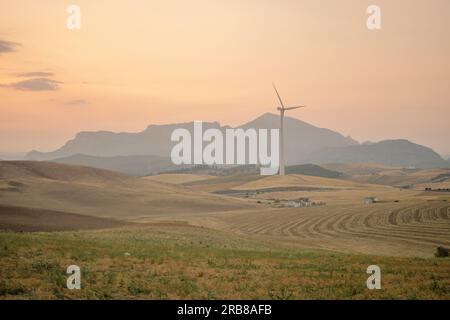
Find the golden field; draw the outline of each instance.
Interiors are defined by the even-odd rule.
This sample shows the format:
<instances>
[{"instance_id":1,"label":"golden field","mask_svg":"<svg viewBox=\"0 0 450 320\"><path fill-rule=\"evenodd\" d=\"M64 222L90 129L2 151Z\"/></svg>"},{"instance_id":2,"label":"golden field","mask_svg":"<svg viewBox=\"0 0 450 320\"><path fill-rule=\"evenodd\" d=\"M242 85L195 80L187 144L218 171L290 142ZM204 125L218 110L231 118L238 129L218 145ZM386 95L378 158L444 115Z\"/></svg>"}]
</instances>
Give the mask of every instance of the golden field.
<instances>
[{"instance_id":1,"label":"golden field","mask_svg":"<svg viewBox=\"0 0 450 320\"><path fill-rule=\"evenodd\" d=\"M263 177L249 173L221 177L204 175L170 174L148 177L131 177L105 170L40 162L0 162L0 238L0 266L2 270L0 297L5 299L18 298L140 298L163 299L167 298L326 299L415 299L450 299L450 259L434 257L436 247L450 247L450 194L445 192L424 192L424 186L432 188L447 181L431 182L433 177L444 172L414 172L408 179L415 186L406 188L393 185L361 181L361 166L355 166L356 176L334 179L297 175ZM75 263L82 268L83 290L71 291L65 288L65 267ZM382 272L382 290L371 291L366 288L366 268L372 264L380 265ZM291 207L284 205L301 198L310 200L311 206ZM399 168L376 168L397 177ZM378 198L375 203L365 203L367 197Z\"/></svg>"}]
</instances>

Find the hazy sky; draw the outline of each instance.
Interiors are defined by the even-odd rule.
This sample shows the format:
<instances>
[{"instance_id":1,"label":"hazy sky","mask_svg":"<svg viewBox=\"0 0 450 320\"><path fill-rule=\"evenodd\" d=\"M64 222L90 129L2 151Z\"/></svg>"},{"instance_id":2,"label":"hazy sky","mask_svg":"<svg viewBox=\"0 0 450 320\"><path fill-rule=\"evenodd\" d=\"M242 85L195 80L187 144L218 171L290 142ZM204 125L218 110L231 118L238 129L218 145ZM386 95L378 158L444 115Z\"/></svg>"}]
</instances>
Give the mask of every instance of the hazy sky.
<instances>
[{"instance_id":1,"label":"hazy sky","mask_svg":"<svg viewBox=\"0 0 450 320\"><path fill-rule=\"evenodd\" d=\"M44 0L0 0L0 151L50 150L57 148L81 130L141 131L151 123L169 123L195 120L218 121L224 124L237 125L252 119L265 112L276 112L276 99L270 84L276 82L286 104L307 104L309 108L292 111L290 115L321 127L328 127L361 141L404 138L429 146L444 154L450 154L450 0L194 0L76 0L66 1ZM382 15L382 31L368 31L366 10L369 4L380 5ZM66 26L68 4L78 4L81 8L81 30L69 31Z\"/></svg>"}]
</instances>

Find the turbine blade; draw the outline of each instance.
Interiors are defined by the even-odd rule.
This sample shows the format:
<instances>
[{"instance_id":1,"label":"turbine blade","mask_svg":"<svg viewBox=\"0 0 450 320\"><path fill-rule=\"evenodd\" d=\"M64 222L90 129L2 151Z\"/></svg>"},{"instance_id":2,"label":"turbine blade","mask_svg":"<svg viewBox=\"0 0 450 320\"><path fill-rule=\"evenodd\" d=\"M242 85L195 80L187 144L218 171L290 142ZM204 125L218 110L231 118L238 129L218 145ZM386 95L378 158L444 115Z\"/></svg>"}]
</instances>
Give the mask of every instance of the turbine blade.
<instances>
[{"instance_id":1,"label":"turbine blade","mask_svg":"<svg viewBox=\"0 0 450 320\"><path fill-rule=\"evenodd\" d=\"M272 83L274 89L280 102L282 108L284 109L284 105L282 100L275 85Z\"/></svg>"},{"instance_id":2,"label":"turbine blade","mask_svg":"<svg viewBox=\"0 0 450 320\"><path fill-rule=\"evenodd\" d=\"M305 106L296 106L294 107L288 107L283 109L287 110L291 110L301 108L307 107Z\"/></svg>"}]
</instances>

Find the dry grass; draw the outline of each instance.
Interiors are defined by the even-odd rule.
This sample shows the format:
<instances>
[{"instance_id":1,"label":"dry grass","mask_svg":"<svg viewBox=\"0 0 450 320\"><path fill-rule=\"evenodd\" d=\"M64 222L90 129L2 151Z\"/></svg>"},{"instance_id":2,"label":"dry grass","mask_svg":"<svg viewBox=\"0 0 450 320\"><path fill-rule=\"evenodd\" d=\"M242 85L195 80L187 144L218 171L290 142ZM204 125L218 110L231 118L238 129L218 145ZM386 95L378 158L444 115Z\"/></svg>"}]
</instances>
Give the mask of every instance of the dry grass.
<instances>
[{"instance_id":1,"label":"dry grass","mask_svg":"<svg viewBox=\"0 0 450 320\"><path fill-rule=\"evenodd\" d=\"M88 230L97 229L116 228L122 226L131 225L129 223L122 221L105 218L101 218L64 212L55 211L31 208L8 206L0 205L0 230L14 231L17 232L55 231L76 230Z\"/></svg>"},{"instance_id":2,"label":"dry grass","mask_svg":"<svg viewBox=\"0 0 450 320\"><path fill-rule=\"evenodd\" d=\"M174 184L185 184L209 179L213 179L214 177L209 175L187 174L158 174L160 175L149 176L144 178L144 179L154 181L167 183Z\"/></svg>"},{"instance_id":3,"label":"dry grass","mask_svg":"<svg viewBox=\"0 0 450 320\"><path fill-rule=\"evenodd\" d=\"M325 165L324 167L351 175L348 179L355 182L362 183L386 185L394 186L415 185L418 189L423 189L425 186L435 188L443 188L450 187L450 177L447 181L439 183L434 183L432 180L436 177L442 174L450 174L450 168L434 169L414 169L390 167L374 164L331 164L329 165Z\"/></svg>"},{"instance_id":4,"label":"dry grass","mask_svg":"<svg viewBox=\"0 0 450 320\"><path fill-rule=\"evenodd\" d=\"M270 241L278 243L286 243L305 248L318 248L345 252L379 254L397 256L415 256L432 257L438 246L448 247L450 243L450 204L446 201L433 201L426 204L419 201L407 205L399 203L382 203L371 205L341 205L311 208L302 208L276 209L258 212L251 211L220 214L210 218L211 224L204 220L199 220L195 222L241 235L246 235L261 241Z\"/></svg>"},{"instance_id":5,"label":"dry grass","mask_svg":"<svg viewBox=\"0 0 450 320\"><path fill-rule=\"evenodd\" d=\"M244 208L257 208L257 206L240 199L232 199L204 192L195 191L179 186L128 176L105 170L91 168L41 162L0 162L0 204L42 209L126 220L133 220L137 221L149 217L169 215L175 215L179 213L217 212L221 211L240 210Z\"/></svg>"},{"instance_id":6,"label":"dry grass","mask_svg":"<svg viewBox=\"0 0 450 320\"><path fill-rule=\"evenodd\" d=\"M0 298L156 298L186 298L307 299L400 298L449 299L450 259L433 258L437 246L450 247L450 195L395 188L390 186L296 175L281 177L265 177L249 174L204 178L182 176L139 178L91 168L32 162L0 162L0 205L17 208L5 211L7 220L17 225L36 222L41 229L50 216L60 218L70 213L154 223L150 226L141 224L114 230L40 233L0 233ZM326 202L326 206L301 208L274 208L271 203L279 199L292 199L305 196L313 200ZM77 263L83 270L82 291L65 290L65 267ZM378 264L383 272L382 291L368 291L365 286L367 265ZM221 196L211 193L228 190L254 190L253 194L246 199ZM77 215L56 224L65 228L77 219L92 218ZM376 196L382 202L370 205L363 204L363 198ZM103 227L107 225L92 221L91 227Z\"/></svg>"},{"instance_id":7,"label":"dry grass","mask_svg":"<svg viewBox=\"0 0 450 320\"><path fill-rule=\"evenodd\" d=\"M256 181L264 177L259 175L255 174L244 173L246 174L239 174L228 176L224 176L212 178L212 179L197 181L190 183L186 183L185 186L187 186L191 189L200 191L211 192L215 192L223 190L232 189L242 185L246 183Z\"/></svg>"},{"instance_id":8,"label":"dry grass","mask_svg":"<svg viewBox=\"0 0 450 320\"><path fill-rule=\"evenodd\" d=\"M199 228L165 227L160 226L126 230L27 234L0 233L0 266L2 273L0 284L0 299L59 299L76 298L99 299L281 299L450 299L450 260L434 258L427 259L341 254L317 251L304 251L278 245L268 245L213 230ZM65 288L66 275L64 270L71 264L80 265L82 272L82 289L71 291ZM368 290L366 286L366 268L373 264L380 265L382 273L382 290Z\"/></svg>"},{"instance_id":9,"label":"dry grass","mask_svg":"<svg viewBox=\"0 0 450 320\"><path fill-rule=\"evenodd\" d=\"M400 167L394 167L376 163L334 163L330 164L326 164L320 165L327 169L344 173L349 175L353 175L368 174L377 173L388 170L393 169L400 169Z\"/></svg>"},{"instance_id":10,"label":"dry grass","mask_svg":"<svg viewBox=\"0 0 450 320\"><path fill-rule=\"evenodd\" d=\"M242 184L233 188L237 190L254 190L270 188L295 187L299 186L304 187L329 189L351 189L364 187L367 188L379 188L379 186L364 185L355 183L354 182L342 180L303 175L291 174L293 175L279 176L280 175L269 176L259 179Z\"/></svg>"}]
</instances>

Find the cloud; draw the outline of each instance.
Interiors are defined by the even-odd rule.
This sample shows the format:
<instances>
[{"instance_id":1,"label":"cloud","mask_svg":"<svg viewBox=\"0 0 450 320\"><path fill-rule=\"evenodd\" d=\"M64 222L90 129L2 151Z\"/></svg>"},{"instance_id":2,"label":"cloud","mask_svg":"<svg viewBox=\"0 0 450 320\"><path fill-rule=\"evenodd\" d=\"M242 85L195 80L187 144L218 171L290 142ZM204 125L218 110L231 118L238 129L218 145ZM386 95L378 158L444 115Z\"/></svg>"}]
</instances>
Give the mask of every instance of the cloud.
<instances>
[{"instance_id":1,"label":"cloud","mask_svg":"<svg viewBox=\"0 0 450 320\"><path fill-rule=\"evenodd\" d=\"M21 77L49 77L54 75L53 73L49 72L42 72L36 71L38 72L33 72L19 73L15 74L16 76Z\"/></svg>"},{"instance_id":2,"label":"cloud","mask_svg":"<svg viewBox=\"0 0 450 320\"><path fill-rule=\"evenodd\" d=\"M10 87L17 90L28 91L54 91L59 89L59 85L61 82L47 78L32 78L34 79L29 79L9 84L9 88Z\"/></svg>"},{"instance_id":3,"label":"cloud","mask_svg":"<svg viewBox=\"0 0 450 320\"><path fill-rule=\"evenodd\" d=\"M62 82L49 78L55 74L51 72L37 71L31 71L33 72L16 73L14 74L16 77L29 78L29 79L19 81L7 84L0 84L0 88L11 88L16 90L27 91L55 91L60 89L59 83L60 85Z\"/></svg>"},{"instance_id":4,"label":"cloud","mask_svg":"<svg viewBox=\"0 0 450 320\"><path fill-rule=\"evenodd\" d=\"M82 106L89 105L89 101L82 99L75 99L77 100L73 100L65 102L64 104L68 106Z\"/></svg>"},{"instance_id":5,"label":"cloud","mask_svg":"<svg viewBox=\"0 0 450 320\"><path fill-rule=\"evenodd\" d=\"M0 54L10 52L14 52L19 45L20 47L20 44L18 43L2 40L0 40Z\"/></svg>"}]
</instances>

